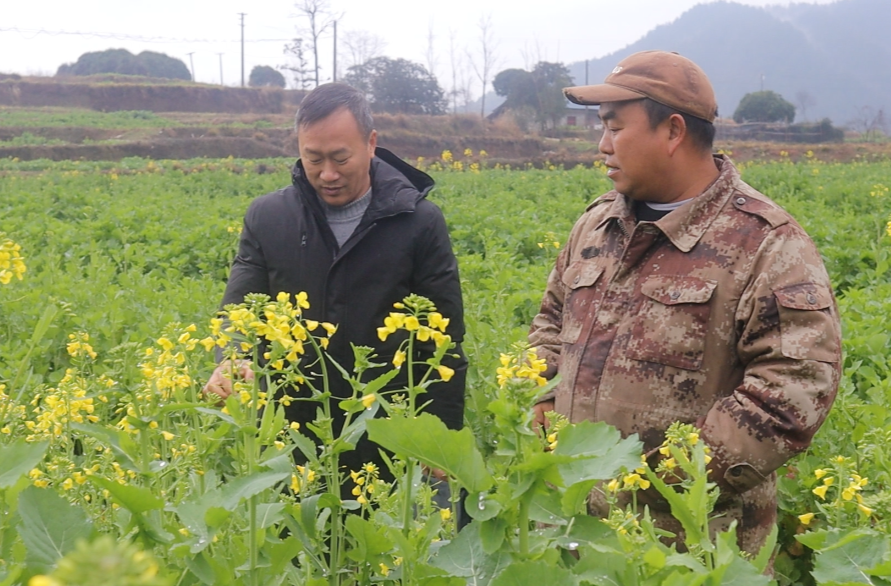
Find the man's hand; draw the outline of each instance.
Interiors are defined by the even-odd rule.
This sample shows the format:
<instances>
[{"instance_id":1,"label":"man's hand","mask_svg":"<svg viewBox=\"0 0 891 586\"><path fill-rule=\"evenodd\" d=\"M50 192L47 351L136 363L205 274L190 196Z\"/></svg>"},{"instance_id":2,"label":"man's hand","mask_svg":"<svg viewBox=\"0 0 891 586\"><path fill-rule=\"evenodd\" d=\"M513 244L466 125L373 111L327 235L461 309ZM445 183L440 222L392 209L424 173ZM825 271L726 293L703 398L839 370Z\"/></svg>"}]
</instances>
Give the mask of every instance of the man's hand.
<instances>
[{"instance_id":1,"label":"man's hand","mask_svg":"<svg viewBox=\"0 0 891 586\"><path fill-rule=\"evenodd\" d=\"M549 423L545 415L546 412L553 411L555 410L555 401L552 399L537 403L534 407L533 429L540 427L545 431L548 429Z\"/></svg>"},{"instance_id":2,"label":"man's hand","mask_svg":"<svg viewBox=\"0 0 891 586\"><path fill-rule=\"evenodd\" d=\"M247 382L252 381L254 378L250 360L225 360L220 363L214 371L209 380L203 389L204 396L217 395L222 402L233 393L233 388L232 379L242 379Z\"/></svg>"}]
</instances>

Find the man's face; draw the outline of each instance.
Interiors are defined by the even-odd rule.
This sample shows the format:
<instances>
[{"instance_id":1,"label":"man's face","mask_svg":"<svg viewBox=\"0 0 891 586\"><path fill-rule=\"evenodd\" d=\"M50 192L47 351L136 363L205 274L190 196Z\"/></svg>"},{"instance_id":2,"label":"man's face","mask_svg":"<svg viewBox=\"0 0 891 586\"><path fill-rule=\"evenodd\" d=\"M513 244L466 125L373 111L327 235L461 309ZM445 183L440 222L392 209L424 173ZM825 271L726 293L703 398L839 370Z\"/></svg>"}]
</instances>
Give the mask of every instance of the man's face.
<instances>
[{"instance_id":1,"label":"man's face","mask_svg":"<svg viewBox=\"0 0 891 586\"><path fill-rule=\"evenodd\" d=\"M309 125L298 128L297 133L300 155L307 179L320 197L328 204L334 206L342 206L354 201L366 193L370 186L370 162L373 157L376 144L376 134L374 130L366 141L352 113L347 108L341 108L324 118Z\"/></svg>"},{"instance_id":2,"label":"man's face","mask_svg":"<svg viewBox=\"0 0 891 586\"><path fill-rule=\"evenodd\" d=\"M613 181L616 191L634 200L651 201L660 201L668 194L664 193L665 168L669 161L666 147L669 134L666 123L661 124L655 129L651 128L647 113L641 100L602 103L599 112L604 128L599 147L600 151L606 155L606 163L609 178Z\"/></svg>"}]
</instances>

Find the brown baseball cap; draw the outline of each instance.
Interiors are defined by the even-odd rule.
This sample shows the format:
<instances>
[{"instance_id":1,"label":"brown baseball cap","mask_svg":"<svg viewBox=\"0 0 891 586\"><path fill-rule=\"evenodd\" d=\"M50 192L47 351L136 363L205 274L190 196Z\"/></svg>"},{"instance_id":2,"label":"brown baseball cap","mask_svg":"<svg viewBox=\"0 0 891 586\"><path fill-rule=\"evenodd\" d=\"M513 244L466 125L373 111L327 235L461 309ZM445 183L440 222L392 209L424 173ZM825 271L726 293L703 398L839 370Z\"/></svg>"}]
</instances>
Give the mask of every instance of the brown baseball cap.
<instances>
[{"instance_id":1,"label":"brown baseball cap","mask_svg":"<svg viewBox=\"0 0 891 586\"><path fill-rule=\"evenodd\" d=\"M647 98L712 123L717 115L717 104L713 88L705 72L692 61L676 53L663 51L644 51L630 55L618 64L600 85L570 87L563 90L568 100L581 105L598 105L604 102L616 102Z\"/></svg>"}]
</instances>

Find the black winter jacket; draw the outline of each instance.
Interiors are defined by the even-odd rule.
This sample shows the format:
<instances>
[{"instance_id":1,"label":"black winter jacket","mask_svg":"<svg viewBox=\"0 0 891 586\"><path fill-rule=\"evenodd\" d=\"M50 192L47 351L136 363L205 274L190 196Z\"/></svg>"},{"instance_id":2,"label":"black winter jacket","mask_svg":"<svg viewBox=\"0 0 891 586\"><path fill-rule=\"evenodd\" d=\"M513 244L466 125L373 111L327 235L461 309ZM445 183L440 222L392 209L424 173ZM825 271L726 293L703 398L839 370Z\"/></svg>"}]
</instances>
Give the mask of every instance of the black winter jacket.
<instances>
[{"instance_id":1,"label":"black winter jacket","mask_svg":"<svg viewBox=\"0 0 891 586\"><path fill-rule=\"evenodd\" d=\"M453 430L462 426L467 361L460 347L464 334L463 309L458 270L442 213L436 205L424 199L434 185L431 177L401 160L386 149L378 148L371 163L372 201L356 229L342 247L338 247L318 197L306 179L299 159L292 172L292 185L253 200L246 214L238 253L233 263L222 305L241 302L248 293L265 293L274 298L278 292L307 292L310 306L303 314L308 319L331 322L339 327L329 344L329 354L349 371L353 368L352 344L374 347L380 362L390 363L402 337L392 335L382 343L376 333L396 303L412 292L430 298L442 315L451 319L446 332L459 344L454 353L461 356L446 363L456 371L451 381L432 384L420 402L431 401L427 411L440 417ZM303 424L314 419L317 403L297 401L289 406L288 417ZM366 441L356 448L361 461L377 461L377 447ZM352 392L336 371L331 380L333 396L347 396ZM405 387L405 367L389 388ZM415 359L425 360L433 346L421 349ZM379 368L368 373L369 380L385 371Z\"/></svg>"}]
</instances>

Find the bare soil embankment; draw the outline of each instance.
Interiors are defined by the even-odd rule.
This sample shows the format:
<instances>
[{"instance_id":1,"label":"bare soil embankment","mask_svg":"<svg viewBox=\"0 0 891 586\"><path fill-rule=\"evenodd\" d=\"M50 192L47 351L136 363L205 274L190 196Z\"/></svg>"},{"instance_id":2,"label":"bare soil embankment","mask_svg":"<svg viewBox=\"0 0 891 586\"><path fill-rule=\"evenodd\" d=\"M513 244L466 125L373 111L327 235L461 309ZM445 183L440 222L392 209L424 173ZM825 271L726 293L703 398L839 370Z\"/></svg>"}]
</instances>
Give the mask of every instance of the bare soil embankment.
<instances>
[{"instance_id":1,"label":"bare soil embankment","mask_svg":"<svg viewBox=\"0 0 891 586\"><path fill-rule=\"evenodd\" d=\"M264 158L297 156L296 138L293 132L293 116L305 92L266 88L233 88L123 76L102 76L95 78L24 78L0 75L0 110L28 113L30 125L0 125L0 158L71 160L116 160L135 156L165 159L208 157ZM436 159L447 149L457 156L469 149L475 153L486 151L489 164L589 166L598 159L597 136L593 131L564 131L558 139L526 134L506 123L485 121L474 115L440 116L378 115L374 118L381 145L408 159ZM891 157L891 144L837 143L810 145L763 142L729 142L716 145L738 161L805 158L808 151L821 161L844 162ZM128 121L125 127L118 127L95 112L115 112L156 113L151 124ZM95 126L38 122L60 113L90 112Z\"/></svg>"},{"instance_id":2,"label":"bare soil embankment","mask_svg":"<svg viewBox=\"0 0 891 586\"><path fill-rule=\"evenodd\" d=\"M280 113L288 111L295 111L305 92L270 88L237 88L185 83L141 83L125 76L116 76L127 80L92 83L73 78L59 80L55 78L35 78L7 79L0 81L0 105L18 107L57 107L82 108L105 112L125 110L143 110L155 112L187 112Z\"/></svg>"}]
</instances>

